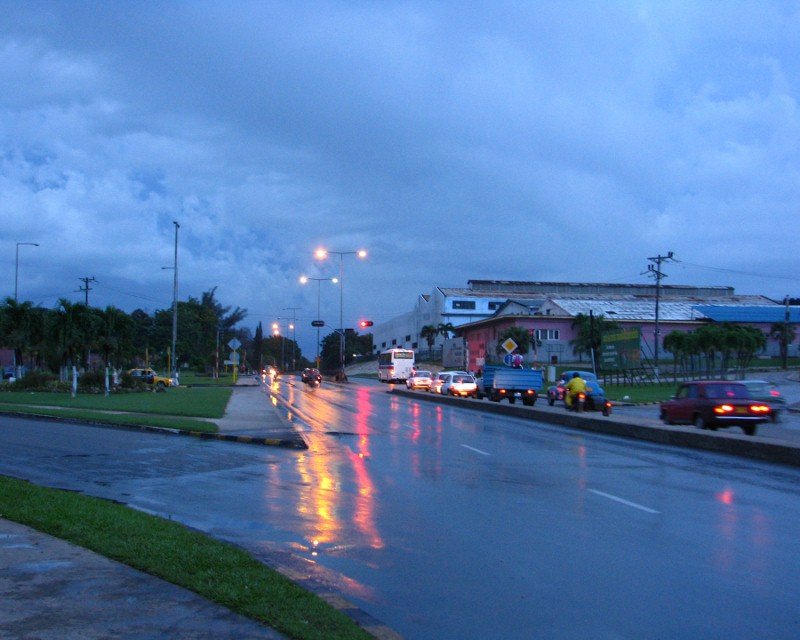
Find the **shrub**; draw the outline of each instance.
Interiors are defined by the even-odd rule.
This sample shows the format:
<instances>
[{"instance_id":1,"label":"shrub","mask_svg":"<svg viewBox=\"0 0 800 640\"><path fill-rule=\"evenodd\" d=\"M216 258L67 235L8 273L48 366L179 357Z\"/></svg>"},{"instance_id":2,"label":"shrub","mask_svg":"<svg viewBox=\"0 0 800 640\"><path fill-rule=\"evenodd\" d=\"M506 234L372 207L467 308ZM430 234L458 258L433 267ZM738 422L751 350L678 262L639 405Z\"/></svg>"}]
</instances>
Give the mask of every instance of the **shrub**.
<instances>
[{"instance_id":1,"label":"shrub","mask_svg":"<svg viewBox=\"0 0 800 640\"><path fill-rule=\"evenodd\" d=\"M28 373L22 378L16 380L16 382L9 386L15 391L23 390L27 391L48 390L59 382L57 377L51 373L38 371L33 371Z\"/></svg>"},{"instance_id":2,"label":"shrub","mask_svg":"<svg viewBox=\"0 0 800 640\"><path fill-rule=\"evenodd\" d=\"M106 375L104 370L94 370L83 373L78 379L78 388L84 392L105 392L105 385Z\"/></svg>"}]
</instances>

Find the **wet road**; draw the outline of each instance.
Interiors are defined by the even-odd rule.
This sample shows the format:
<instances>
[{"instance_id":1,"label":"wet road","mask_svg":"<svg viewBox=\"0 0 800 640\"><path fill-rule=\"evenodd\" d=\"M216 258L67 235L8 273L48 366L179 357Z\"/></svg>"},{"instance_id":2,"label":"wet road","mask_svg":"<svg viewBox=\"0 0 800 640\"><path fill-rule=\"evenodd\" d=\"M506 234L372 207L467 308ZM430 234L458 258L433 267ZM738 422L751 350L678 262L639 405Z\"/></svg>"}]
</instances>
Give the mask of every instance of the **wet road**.
<instances>
[{"instance_id":1,"label":"wet road","mask_svg":"<svg viewBox=\"0 0 800 640\"><path fill-rule=\"evenodd\" d=\"M800 470L605 437L393 396L375 382L310 390L284 382L277 391L291 402L293 418L311 447L301 452L67 425L2 419L0 472L119 500L176 519L259 553L288 551L305 560L306 567L358 605L408 638L796 638L800 629L800 607L795 600L800 586Z\"/></svg>"}]
</instances>

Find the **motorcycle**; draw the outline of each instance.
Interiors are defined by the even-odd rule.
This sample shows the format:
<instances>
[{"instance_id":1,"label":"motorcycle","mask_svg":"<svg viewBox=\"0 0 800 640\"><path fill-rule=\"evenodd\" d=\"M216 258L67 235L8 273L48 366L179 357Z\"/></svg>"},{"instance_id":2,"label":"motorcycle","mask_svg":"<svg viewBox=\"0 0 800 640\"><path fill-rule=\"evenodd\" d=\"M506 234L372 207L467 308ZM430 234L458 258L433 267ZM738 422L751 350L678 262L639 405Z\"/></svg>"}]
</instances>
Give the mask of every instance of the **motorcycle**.
<instances>
[{"instance_id":1,"label":"motorcycle","mask_svg":"<svg viewBox=\"0 0 800 640\"><path fill-rule=\"evenodd\" d=\"M596 398L583 392L579 392L575 398L573 398L572 404L566 407L568 411L574 411L578 413L582 413L586 411L601 411L604 416L609 416L612 412L612 402L602 397L599 402Z\"/></svg>"},{"instance_id":2,"label":"motorcycle","mask_svg":"<svg viewBox=\"0 0 800 640\"><path fill-rule=\"evenodd\" d=\"M568 411L573 411L579 413L583 413L585 409L587 397L585 392L578 392L572 399L571 404L567 406Z\"/></svg>"}]
</instances>

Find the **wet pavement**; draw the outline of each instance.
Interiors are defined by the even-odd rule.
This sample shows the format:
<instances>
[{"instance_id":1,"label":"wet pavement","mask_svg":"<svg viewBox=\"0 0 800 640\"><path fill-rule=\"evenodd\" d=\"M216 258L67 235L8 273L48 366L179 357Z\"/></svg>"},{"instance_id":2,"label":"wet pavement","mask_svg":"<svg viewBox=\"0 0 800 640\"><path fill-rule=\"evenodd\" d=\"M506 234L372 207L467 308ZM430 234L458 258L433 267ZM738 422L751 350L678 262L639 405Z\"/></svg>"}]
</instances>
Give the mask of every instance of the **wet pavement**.
<instances>
[{"instance_id":1,"label":"wet pavement","mask_svg":"<svg viewBox=\"0 0 800 640\"><path fill-rule=\"evenodd\" d=\"M64 541L2 518L0 513L0 639L60 640L105 638L236 639L277 639L286 637L269 627L239 615L196 594ZM271 404L271 396L253 378L241 380L232 396L223 419L218 421L222 435L240 441L296 447L303 443L292 427Z\"/></svg>"},{"instance_id":2,"label":"wet pavement","mask_svg":"<svg viewBox=\"0 0 800 640\"><path fill-rule=\"evenodd\" d=\"M0 513L0 639L99 638L283 638L275 630L238 615L195 594L66 542L4 519ZM219 438L253 443L302 448L306 445L287 415L287 408L255 378L240 379L223 419L216 421L220 428ZM386 629L385 637L398 637Z\"/></svg>"}]
</instances>

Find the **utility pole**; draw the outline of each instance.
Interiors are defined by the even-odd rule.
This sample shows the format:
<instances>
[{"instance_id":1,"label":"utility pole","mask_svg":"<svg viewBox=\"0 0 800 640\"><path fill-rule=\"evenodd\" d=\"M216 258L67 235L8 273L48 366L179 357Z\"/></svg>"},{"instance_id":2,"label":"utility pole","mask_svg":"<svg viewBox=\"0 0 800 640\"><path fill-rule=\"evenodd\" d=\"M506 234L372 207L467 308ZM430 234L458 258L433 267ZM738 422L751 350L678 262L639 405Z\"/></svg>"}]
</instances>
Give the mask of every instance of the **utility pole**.
<instances>
[{"instance_id":1,"label":"utility pole","mask_svg":"<svg viewBox=\"0 0 800 640\"><path fill-rule=\"evenodd\" d=\"M90 282L96 282L96 279L93 277L85 277L78 279L84 282L84 287L79 288L79 291L83 291L85 294L85 306L89 307L88 306L88 292L93 289L89 285Z\"/></svg>"},{"instance_id":2,"label":"utility pole","mask_svg":"<svg viewBox=\"0 0 800 640\"><path fill-rule=\"evenodd\" d=\"M659 351L660 339L659 316L660 295L661 281L666 275L661 272L661 266L663 262L673 261L673 252L671 251L665 256L650 257L647 259L655 264L648 265L648 270L656 279L655 325L655 348L654 353L655 365L654 369L657 382L660 380L659 373Z\"/></svg>"},{"instance_id":3,"label":"utility pole","mask_svg":"<svg viewBox=\"0 0 800 640\"><path fill-rule=\"evenodd\" d=\"M785 320L782 341L783 360L782 367L784 370L788 369L789 332L790 311L789 306L789 297L787 294L784 301L785 309Z\"/></svg>"}]
</instances>

